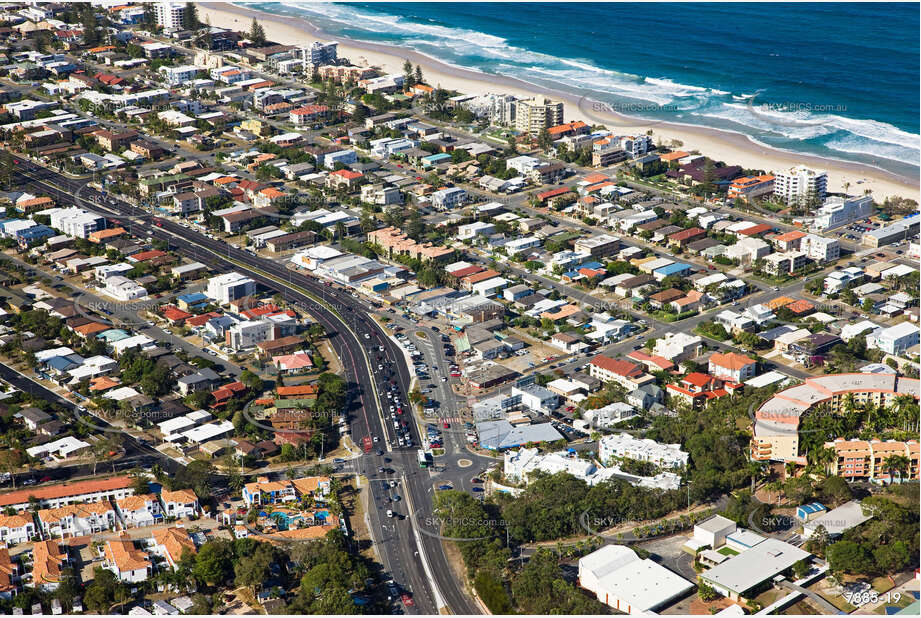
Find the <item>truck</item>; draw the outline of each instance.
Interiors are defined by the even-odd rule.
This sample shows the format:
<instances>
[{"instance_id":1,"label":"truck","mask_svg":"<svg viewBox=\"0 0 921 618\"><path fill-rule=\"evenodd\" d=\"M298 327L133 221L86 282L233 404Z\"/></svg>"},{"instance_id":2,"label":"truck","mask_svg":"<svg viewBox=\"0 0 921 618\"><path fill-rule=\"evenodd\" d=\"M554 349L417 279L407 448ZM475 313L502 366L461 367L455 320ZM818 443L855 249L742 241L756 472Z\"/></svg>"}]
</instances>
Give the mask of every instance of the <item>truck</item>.
<instances>
[{"instance_id":1,"label":"truck","mask_svg":"<svg viewBox=\"0 0 921 618\"><path fill-rule=\"evenodd\" d=\"M423 449L419 449L417 453L417 457L420 468L427 468L433 463L433 459L431 453L426 451Z\"/></svg>"}]
</instances>

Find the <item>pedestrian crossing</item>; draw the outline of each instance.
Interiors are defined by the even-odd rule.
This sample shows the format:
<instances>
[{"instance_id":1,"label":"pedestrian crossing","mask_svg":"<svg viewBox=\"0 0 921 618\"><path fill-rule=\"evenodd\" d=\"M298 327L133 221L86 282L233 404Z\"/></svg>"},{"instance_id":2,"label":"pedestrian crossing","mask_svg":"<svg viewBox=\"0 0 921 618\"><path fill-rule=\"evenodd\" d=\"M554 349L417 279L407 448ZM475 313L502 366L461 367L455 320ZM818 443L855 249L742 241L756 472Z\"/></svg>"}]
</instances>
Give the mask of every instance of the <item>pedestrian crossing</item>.
<instances>
[{"instance_id":1,"label":"pedestrian crossing","mask_svg":"<svg viewBox=\"0 0 921 618\"><path fill-rule=\"evenodd\" d=\"M460 416L452 416L448 417L438 417L437 420L440 421L445 421L451 423L456 423L463 422L463 418Z\"/></svg>"}]
</instances>

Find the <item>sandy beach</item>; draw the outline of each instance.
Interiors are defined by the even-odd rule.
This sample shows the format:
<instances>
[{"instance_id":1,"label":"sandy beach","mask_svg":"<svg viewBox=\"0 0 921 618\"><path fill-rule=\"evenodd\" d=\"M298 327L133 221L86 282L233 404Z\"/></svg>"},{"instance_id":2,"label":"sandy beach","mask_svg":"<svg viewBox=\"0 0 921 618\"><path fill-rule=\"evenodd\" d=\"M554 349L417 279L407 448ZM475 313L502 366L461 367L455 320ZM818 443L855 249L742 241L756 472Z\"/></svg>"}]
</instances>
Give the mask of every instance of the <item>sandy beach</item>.
<instances>
[{"instance_id":1,"label":"sandy beach","mask_svg":"<svg viewBox=\"0 0 921 618\"><path fill-rule=\"evenodd\" d=\"M405 59L421 66L427 83L468 94L507 93L523 97L546 95L564 101L566 121L583 120L591 124L605 124L608 128L625 134L644 133L651 128L654 140L668 144L671 140L680 140L683 150L697 150L711 158L751 169L778 171L800 164L828 171L828 190L834 192L843 192L848 182L850 194L861 194L869 188L878 203L888 196L901 196L921 201L918 177L908 179L884 170L856 163L833 160L774 149L754 142L744 135L727 131L662 122L652 123L613 113L608 106L575 97L571 94L543 89L512 78L490 75L448 65L412 50L333 37L321 31L304 19L276 15L226 3L199 3L199 17L215 26L247 31L254 17L261 22L269 39L284 44L303 44L318 40L335 40L339 42L339 57L348 58L355 65L380 67L384 72L401 73Z\"/></svg>"}]
</instances>

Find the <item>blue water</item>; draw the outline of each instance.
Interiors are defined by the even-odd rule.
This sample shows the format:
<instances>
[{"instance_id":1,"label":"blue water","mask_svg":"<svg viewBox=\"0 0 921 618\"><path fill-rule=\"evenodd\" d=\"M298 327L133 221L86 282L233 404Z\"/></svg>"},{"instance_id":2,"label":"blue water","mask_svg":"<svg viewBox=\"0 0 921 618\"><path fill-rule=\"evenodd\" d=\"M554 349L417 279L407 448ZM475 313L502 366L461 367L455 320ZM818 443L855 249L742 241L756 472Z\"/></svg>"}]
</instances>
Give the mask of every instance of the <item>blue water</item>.
<instances>
[{"instance_id":1,"label":"blue water","mask_svg":"<svg viewBox=\"0 0 921 618\"><path fill-rule=\"evenodd\" d=\"M917 176L919 159L919 4L882 3L801 4L795 3L658 4L622 3L589 4L551 3L305 3L250 3L251 8L303 17L333 36L408 47L452 65L507 76L592 99L582 110L608 109L646 118L734 130L767 145L823 156L872 164L906 175Z\"/></svg>"}]
</instances>

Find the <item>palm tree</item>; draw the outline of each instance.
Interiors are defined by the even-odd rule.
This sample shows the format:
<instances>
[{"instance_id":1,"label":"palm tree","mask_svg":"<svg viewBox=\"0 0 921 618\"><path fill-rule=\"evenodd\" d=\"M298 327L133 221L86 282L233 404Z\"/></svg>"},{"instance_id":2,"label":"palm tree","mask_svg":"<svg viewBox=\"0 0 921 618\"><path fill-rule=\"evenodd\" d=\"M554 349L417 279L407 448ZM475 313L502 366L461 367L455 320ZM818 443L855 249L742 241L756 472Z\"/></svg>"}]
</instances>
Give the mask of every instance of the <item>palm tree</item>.
<instances>
[{"instance_id":1,"label":"palm tree","mask_svg":"<svg viewBox=\"0 0 921 618\"><path fill-rule=\"evenodd\" d=\"M892 454L884 460L884 469L889 473L890 481L893 477L893 471L898 472L901 480L903 473L907 473L910 469L911 461L907 456L899 454Z\"/></svg>"},{"instance_id":2,"label":"palm tree","mask_svg":"<svg viewBox=\"0 0 921 618\"><path fill-rule=\"evenodd\" d=\"M756 461L750 461L748 464L748 470L751 480L751 492L754 493L757 482L765 477L766 465L764 462Z\"/></svg>"}]
</instances>

